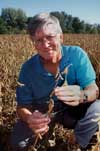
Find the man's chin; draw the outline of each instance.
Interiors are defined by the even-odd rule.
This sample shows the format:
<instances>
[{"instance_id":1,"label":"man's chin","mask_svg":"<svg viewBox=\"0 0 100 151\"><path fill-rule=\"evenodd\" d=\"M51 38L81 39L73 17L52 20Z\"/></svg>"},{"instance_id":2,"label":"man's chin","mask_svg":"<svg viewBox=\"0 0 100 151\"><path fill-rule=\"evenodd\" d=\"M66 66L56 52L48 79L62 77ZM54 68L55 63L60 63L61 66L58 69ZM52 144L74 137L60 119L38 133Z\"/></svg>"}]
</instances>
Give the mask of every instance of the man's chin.
<instances>
[{"instance_id":1,"label":"man's chin","mask_svg":"<svg viewBox=\"0 0 100 151\"><path fill-rule=\"evenodd\" d=\"M53 62L53 58L43 58L41 59L45 62Z\"/></svg>"},{"instance_id":2,"label":"man's chin","mask_svg":"<svg viewBox=\"0 0 100 151\"><path fill-rule=\"evenodd\" d=\"M44 60L48 62L52 62L52 58L45 58Z\"/></svg>"}]
</instances>

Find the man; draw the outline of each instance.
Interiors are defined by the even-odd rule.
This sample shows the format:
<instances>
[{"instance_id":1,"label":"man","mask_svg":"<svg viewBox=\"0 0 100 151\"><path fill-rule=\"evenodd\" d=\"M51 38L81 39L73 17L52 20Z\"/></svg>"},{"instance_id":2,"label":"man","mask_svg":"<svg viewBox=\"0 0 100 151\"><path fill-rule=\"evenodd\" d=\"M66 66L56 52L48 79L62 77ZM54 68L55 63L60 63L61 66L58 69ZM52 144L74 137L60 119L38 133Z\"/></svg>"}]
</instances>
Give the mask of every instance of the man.
<instances>
[{"instance_id":1,"label":"man","mask_svg":"<svg viewBox=\"0 0 100 151\"><path fill-rule=\"evenodd\" d=\"M40 13L32 18L29 25L28 30L31 38L38 53L23 64L20 73L18 81L17 94L17 111L19 118L17 123L14 128L12 136L12 142L14 151L25 150L35 139L39 134L43 135L47 133L52 122L58 122L62 123L64 127L70 128L74 129L76 141L80 144L81 147L86 148L88 145L92 137L98 128L98 123L91 120L97 118L97 115L94 113L100 113L100 101L96 100L98 96L98 88L95 82L96 77L94 70L88 57L85 51L79 47L75 46L63 46L63 36L61 28L58 19L48 13ZM47 114L50 98L54 101L54 106L53 111L55 116L53 117ZM66 85L62 84L66 81ZM51 94L53 90L53 94Z\"/></svg>"}]
</instances>

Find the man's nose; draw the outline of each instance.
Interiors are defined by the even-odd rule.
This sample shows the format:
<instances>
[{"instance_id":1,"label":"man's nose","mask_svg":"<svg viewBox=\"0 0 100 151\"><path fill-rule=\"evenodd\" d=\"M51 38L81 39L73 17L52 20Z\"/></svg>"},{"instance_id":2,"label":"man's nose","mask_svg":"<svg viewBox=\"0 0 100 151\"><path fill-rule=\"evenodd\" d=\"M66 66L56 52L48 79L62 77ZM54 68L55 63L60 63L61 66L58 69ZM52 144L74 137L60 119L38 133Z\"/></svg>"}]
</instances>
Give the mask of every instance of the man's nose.
<instances>
[{"instance_id":1,"label":"man's nose","mask_svg":"<svg viewBox=\"0 0 100 151\"><path fill-rule=\"evenodd\" d=\"M43 39L43 47L48 47L50 42L46 39Z\"/></svg>"}]
</instances>

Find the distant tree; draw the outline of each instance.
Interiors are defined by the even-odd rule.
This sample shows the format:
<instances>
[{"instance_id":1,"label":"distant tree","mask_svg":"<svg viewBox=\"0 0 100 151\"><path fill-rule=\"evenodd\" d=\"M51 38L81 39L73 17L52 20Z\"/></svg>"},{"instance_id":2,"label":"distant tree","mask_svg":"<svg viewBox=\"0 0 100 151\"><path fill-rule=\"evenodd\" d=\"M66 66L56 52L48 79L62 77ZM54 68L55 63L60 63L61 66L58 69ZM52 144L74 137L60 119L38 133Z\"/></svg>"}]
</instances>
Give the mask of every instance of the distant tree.
<instances>
[{"instance_id":1,"label":"distant tree","mask_svg":"<svg viewBox=\"0 0 100 151\"><path fill-rule=\"evenodd\" d=\"M72 25L73 19L72 15L67 15L66 24L66 33L73 33L73 29Z\"/></svg>"},{"instance_id":2,"label":"distant tree","mask_svg":"<svg viewBox=\"0 0 100 151\"><path fill-rule=\"evenodd\" d=\"M0 16L0 34L6 34L7 33L7 29L6 24L2 18Z\"/></svg>"},{"instance_id":3,"label":"distant tree","mask_svg":"<svg viewBox=\"0 0 100 151\"><path fill-rule=\"evenodd\" d=\"M19 34L22 33L27 33L27 26L32 17L27 17L25 13L22 9L7 8L3 8L1 13L0 20L0 33L6 33L10 34L15 33ZM100 34L100 24L91 25L91 24L86 23L83 21L82 21L77 17L72 17L72 15L68 15L66 12L62 11L63 12L56 11L55 12L51 12L51 14L55 16L59 19L60 23L63 33L83 33L98 34L96 33Z\"/></svg>"},{"instance_id":4,"label":"distant tree","mask_svg":"<svg viewBox=\"0 0 100 151\"><path fill-rule=\"evenodd\" d=\"M98 24L97 27L98 34L100 34L100 24Z\"/></svg>"},{"instance_id":5,"label":"distant tree","mask_svg":"<svg viewBox=\"0 0 100 151\"><path fill-rule=\"evenodd\" d=\"M65 12L61 12L60 14L60 18L59 18L62 29L65 34L67 31L66 25L68 17L68 16Z\"/></svg>"},{"instance_id":6,"label":"distant tree","mask_svg":"<svg viewBox=\"0 0 100 151\"><path fill-rule=\"evenodd\" d=\"M97 28L94 24L91 28L90 34L97 34L98 32Z\"/></svg>"},{"instance_id":7,"label":"distant tree","mask_svg":"<svg viewBox=\"0 0 100 151\"><path fill-rule=\"evenodd\" d=\"M84 21L79 21L81 20L77 17L72 17L72 16L67 14L64 12L51 12L51 14L55 16L59 19L60 23L60 24L62 28L63 33L84 33L85 31L85 25Z\"/></svg>"},{"instance_id":8,"label":"distant tree","mask_svg":"<svg viewBox=\"0 0 100 151\"><path fill-rule=\"evenodd\" d=\"M20 9L18 9L17 12L16 23L17 21L17 28L18 26L20 30L25 29L26 29L27 24L26 26L27 19L26 14Z\"/></svg>"},{"instance_id":9,"label":"distant tree","mask_svg":"<svg viewBox=\"0 0 100 151\"><path fill-rule=\"evenodd\" d=\"M16 27L17 23L16 24L17 11L15 9L11 8L3 8L1 14L1 18L6 22L8 26Z\"/></svg>"},{"instance_id":10,"label":"distant tree","mask_svg":"<svg viewBox=\"0 0 100 151\"><path fill-rule=\"evenodd\" d=\"M3 8L1 13L1 17L5 22L8 29L9 27L9 30L12 30L12 34L13 33L17 31L17 33L19 29L20 31L21 33L21 30L27 29L26 28L26 24L27 18L24 12L22 11L24 10L18 9L17 10L13 8Z\"/></svg>"},{"instance_id":11,"label":"distant tree","mask_svg":"<svg viewBox=\"0 0 100 151\"><path fill-rule=\"evenodd\" d=\"M85 22L84 21L80 21L80 33L85 33Z\"/></svg>"},{"instance_id":12,"label":"distant tree","mask_svg":"<svg viewBox=\"0 0 100 151\"><path fill-rule=\"evenodd\" d=\"M81 20L77 17L74 17L73 19L72 26L74 33L84 33L85 32L85 28L84 21L79 21Z\"/></svg>"},{"instance_id":13,"label":"distant tree","mask_svg":"<svg viewBox=\"0 0 100 151\"><path fill-rule=\"evenodd\" d=\"M85 33L90 33L91 31L92 25L87 23L85 25Z\"/></svg>"}]
</instances>

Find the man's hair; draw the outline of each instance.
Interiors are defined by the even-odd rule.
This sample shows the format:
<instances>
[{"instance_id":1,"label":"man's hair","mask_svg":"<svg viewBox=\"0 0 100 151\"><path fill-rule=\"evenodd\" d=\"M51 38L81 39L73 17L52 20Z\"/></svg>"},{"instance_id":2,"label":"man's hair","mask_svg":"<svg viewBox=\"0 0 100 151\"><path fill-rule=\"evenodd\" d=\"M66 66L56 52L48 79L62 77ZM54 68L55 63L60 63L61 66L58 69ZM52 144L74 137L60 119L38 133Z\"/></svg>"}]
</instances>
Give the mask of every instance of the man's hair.
<instances>
[{"instance_id":1,"label":"man's hair","mask_svg":"<svg viewBox=\"0 0 100 151\"><path fill-rule=\"evenodd\" d=\"M41 13L39 14L38 14L31 18L29 23L28 26L28 31L31 36L34 36L37 29L42 27L45 26L51 25L50 24L54 26L56 34L57 33L62 33L62 30L58 19L54 16L49 13Z\"/></svg>"}]
</instances>

